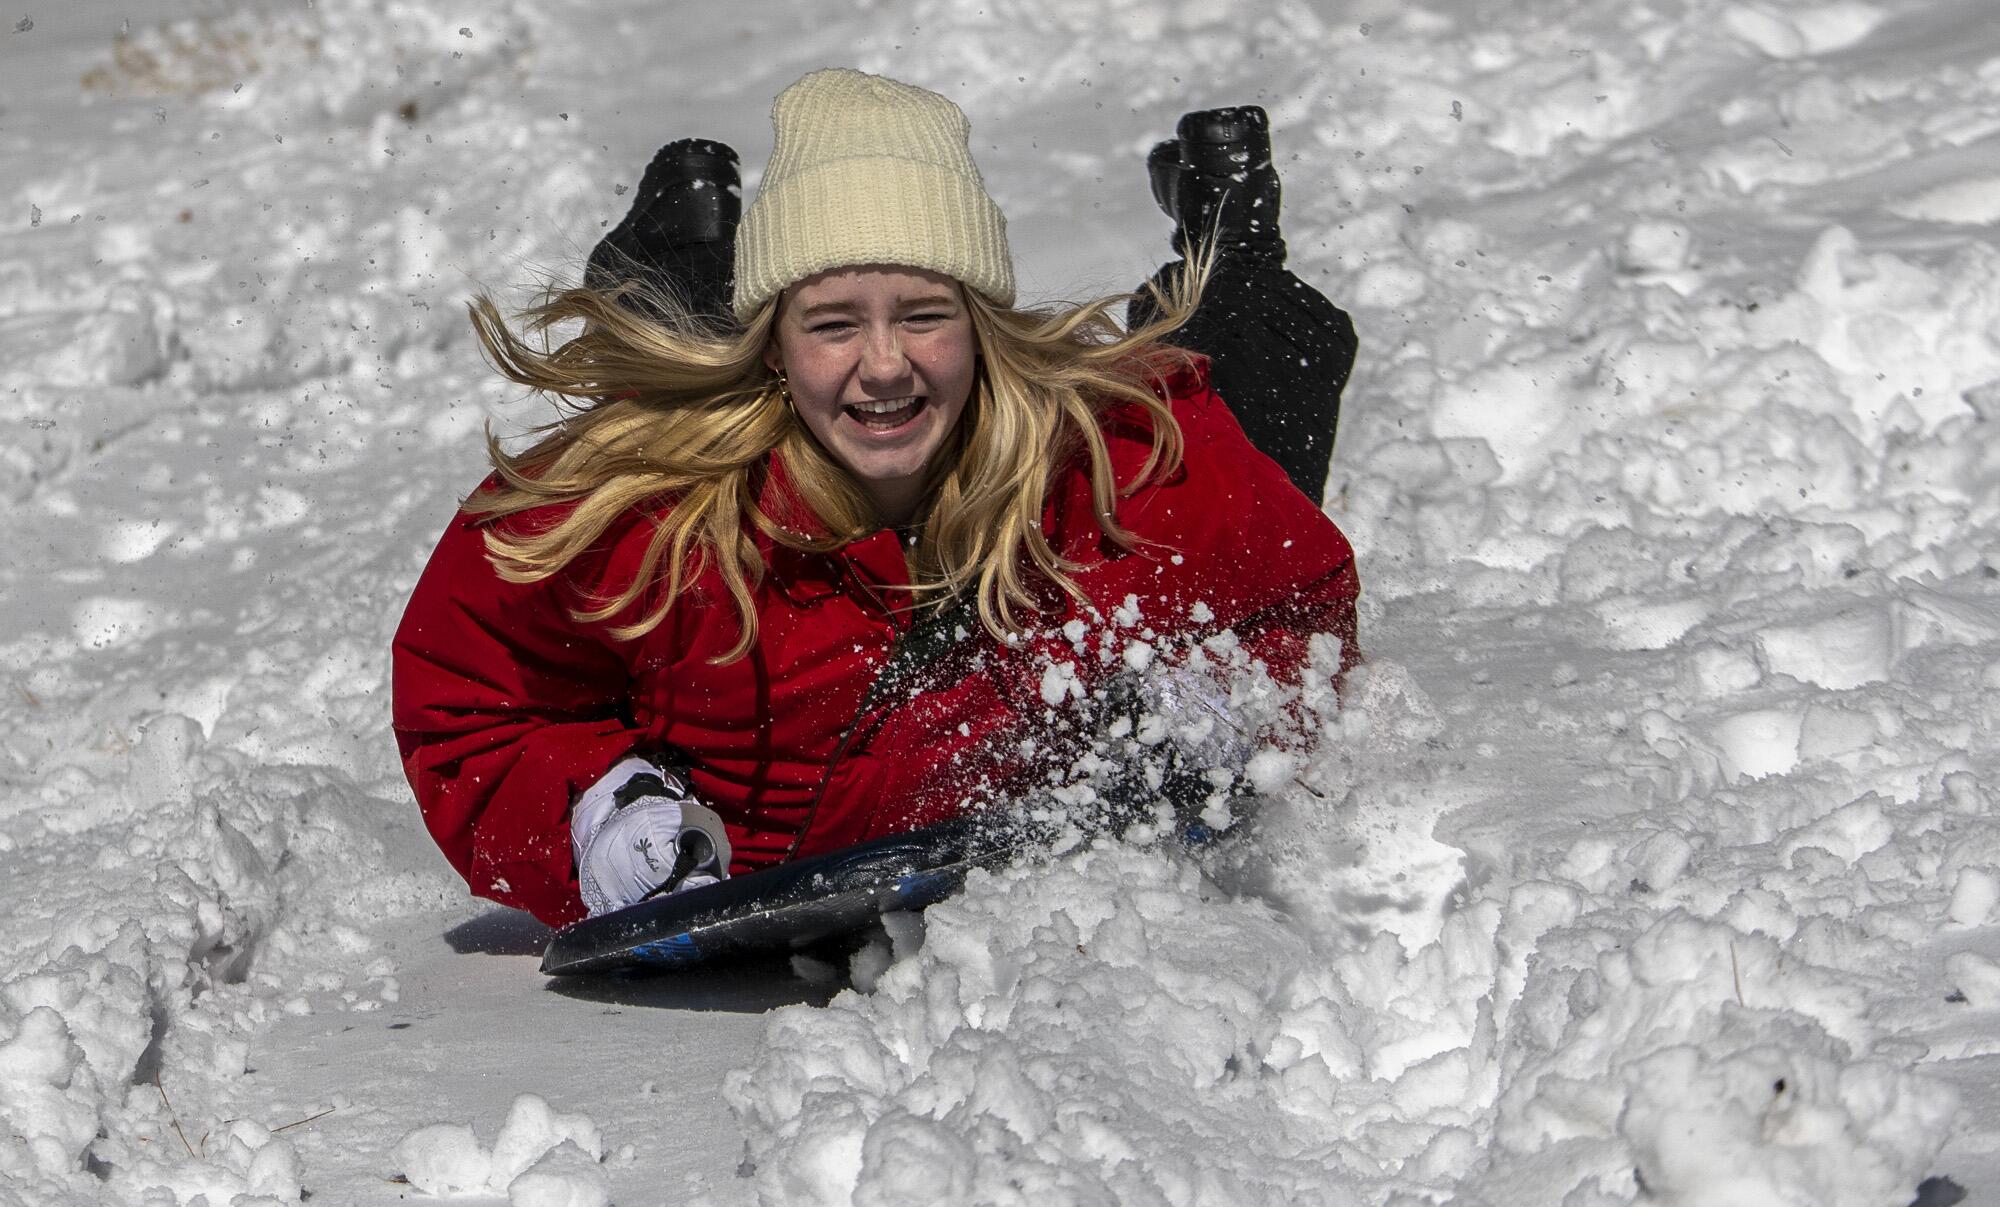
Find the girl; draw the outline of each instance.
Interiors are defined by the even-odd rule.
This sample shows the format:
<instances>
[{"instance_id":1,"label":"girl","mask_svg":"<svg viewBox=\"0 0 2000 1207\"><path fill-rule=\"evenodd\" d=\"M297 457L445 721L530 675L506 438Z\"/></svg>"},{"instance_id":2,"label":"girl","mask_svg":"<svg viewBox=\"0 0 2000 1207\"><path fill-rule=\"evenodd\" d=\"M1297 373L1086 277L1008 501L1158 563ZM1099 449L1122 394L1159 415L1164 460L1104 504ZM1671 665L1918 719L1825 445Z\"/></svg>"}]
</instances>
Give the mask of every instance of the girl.
<instances>
[{"instance_id":1,"label":"girl","mask_svg":"<svg viewBox=\"0 0 2000 1207\"><path fill-rule=\"evenodd\" d=\"M491 359L510 379L575 403L538 443L516 455L491 447L495 470L451 524L419 581L395 641L395 724L406 769L432 834L475 892L556 923L1018 798L1089 747L1082 719L1127 674L1223 632L1280 678L1298 675L1310 636L1335 633L1352 657L1357 581L1346 539L1246 437L1210 386L1204 361L1159 342L1193 311L1203 273L1183 273L1158 322L1127 333L1107 315L1116 298L1049 312L1017 311L1004 222L971 161L966 118L944 97L881 77L830 69L804 76L774 103L775 152L735 240L731 325L707 323L669 297L628 308L614 289L565 290L530 314L536 329L579 319L582 334L547 352L513 335L488 301L474 303L474 324ZM1186 668L1168 679L1181 706L1213 685Z\"/></svg>"}]
</instances>

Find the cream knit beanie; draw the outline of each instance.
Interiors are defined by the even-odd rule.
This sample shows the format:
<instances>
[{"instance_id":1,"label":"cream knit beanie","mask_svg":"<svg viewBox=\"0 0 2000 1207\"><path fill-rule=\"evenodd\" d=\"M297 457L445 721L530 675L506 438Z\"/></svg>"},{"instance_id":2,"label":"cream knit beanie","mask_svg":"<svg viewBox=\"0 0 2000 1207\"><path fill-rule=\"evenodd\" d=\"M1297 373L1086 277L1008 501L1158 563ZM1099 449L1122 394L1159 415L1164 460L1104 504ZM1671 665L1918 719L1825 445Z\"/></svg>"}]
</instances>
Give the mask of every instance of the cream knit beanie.
<instances>
[{"instance_id":1,"label":"cream knit beanie","mask_svg":"<svg viewBox=\"0 0 2000 1207\"><path fill-rule=\"evenodd\" d=\"M773 103L774 150L754 200L736 234L733 310L746 321L764 301L804 278L835 267L882 264L921 268L951 276L1000 306L1012 305L1016 289L1003 216L988 195L969 151L969 122L954 103L929 90L848 69L825 69L808 74L781 93Z\"/></svg>"}]
</instances>

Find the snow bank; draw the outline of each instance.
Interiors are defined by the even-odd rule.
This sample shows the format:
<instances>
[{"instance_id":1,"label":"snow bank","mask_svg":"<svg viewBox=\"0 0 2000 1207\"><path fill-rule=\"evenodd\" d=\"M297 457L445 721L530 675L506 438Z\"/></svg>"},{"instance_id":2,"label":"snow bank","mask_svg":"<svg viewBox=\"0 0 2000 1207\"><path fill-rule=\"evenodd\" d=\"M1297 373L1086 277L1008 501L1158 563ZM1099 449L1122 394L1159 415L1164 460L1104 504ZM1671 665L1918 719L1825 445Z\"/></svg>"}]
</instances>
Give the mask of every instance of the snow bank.
<instances>
[{"instance_id":1,"label":"snow bank","mask_svg":"<svg viewBox=\"0 0 2000 1207\"><path fill-rule=\"evenodd\" d=\"M1693 881L1689 843L1658 831L1608 868L1589 865L1597 838L1539 878L1470 889L1456 874L1413 859L1394 822L1359 786L1335 815L1300 793L1268 803L1254 835L1197 863L1156 850L1109 842L974 880L962 897L927 911L921 948L823 1010L795 1008L773 1018L761 1059L727 1086L748 1135L760 1202L1419 1202L1448 1187L1468 1201L1628 1202L1643 1188L1656 1202L1874 1204L1905 1202L1938 1150L1957 1101L1951 1089L1909 1070L1904 1042L1870 1018L1868 987L1855 977L1856 947L1884 956L1885 945L1821 916L1800 935ZM1346 754L1306 779L1367 784L1412 746L1371 737L1348 716ZM1415 710L1376 693L1377 723L1407 723ZM1426 918L1391 920L1395 899Z\"/></svg>"},{"instance_id":2,"label":"snow bank","mask_svg":"<svg viewBox=\"0 0 2000 1207\"><path fill-rule=\"evenodd\" d=\"M447 904L459 891L420 847L385 736L386 640L411 572L403 553L379 554L383 532L434 525L428 491L384 489L371 446L389 431L476 429L476 409L356 387L434 366L460 335L465 274L514 273L536 239L519 221L468 228L461 189L477 178L499 193L508 169L483 149L488 89L518 73L526 38L520 18L496 11L462 37L421 5L339 2L138 26L99 44L36 46L43 53L79 52L96 146L44 150L3 186L27 222L0 245L0 421L26 435L0 448L0 485L18 539L50 556L11 564L0 587L10 625L0 635L0 853L9 889L0 913L0 1201L28 1203L299 1201L308 1188L289 1126L330 1104L253 1121L239 1109L251 1042L283 1016L378 1009L397 998L395 971L365 931L386 917ZM538 179L539 199L558 210L577 190L573 175ZM414 168L410 148L442 139L452 158Z\"/></svg>"},{"instance_id":3,"label":"snow bank","mask_svg":"<svg viewBox=\"0 0 2000 1207\"><path fill-rule=\"evenodd\" d=\"M119 770L72 761L52 768L14 841L30 843L44 872L11 899L7 946L10 972L0 984L0 1107L11 1136L0 1148L0 1173L38 1202L55 1203L166 1186L178 1194L300 1196L299 1166L288 1141L255 1121L227 1118L214 1108L230 1082L244 1073L249 1035L285 1011L304 1009L302 975L319 964L307 952L365 948L348 920L299 907L320 897L325 861L345 856L386 862L379 843L337 808L354 790L323 768L259 767L206 745L196 722L173 714L149 718Z\"/></svg>"}]
</instances>

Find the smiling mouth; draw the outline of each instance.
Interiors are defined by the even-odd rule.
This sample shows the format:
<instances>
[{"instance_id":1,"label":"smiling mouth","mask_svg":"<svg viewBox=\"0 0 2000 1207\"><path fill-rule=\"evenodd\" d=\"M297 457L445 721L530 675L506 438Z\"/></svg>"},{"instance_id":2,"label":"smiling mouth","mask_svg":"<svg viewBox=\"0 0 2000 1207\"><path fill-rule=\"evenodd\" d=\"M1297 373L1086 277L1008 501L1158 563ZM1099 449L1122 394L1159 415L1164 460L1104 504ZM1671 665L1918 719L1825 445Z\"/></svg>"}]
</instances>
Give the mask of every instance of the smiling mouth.
<instances>
[{"instance_id":1,"label":"smiling mouth","mask_svg":"<svg viewBox=\"0 0 2000 1207\"><path fill-rule=\"evenodd\" d=\"M924 395L897 399L867 401L845 405L842 411L870 432L890 432L902 427L920 415L929 402Z\"/></svg>"}]
</instances>

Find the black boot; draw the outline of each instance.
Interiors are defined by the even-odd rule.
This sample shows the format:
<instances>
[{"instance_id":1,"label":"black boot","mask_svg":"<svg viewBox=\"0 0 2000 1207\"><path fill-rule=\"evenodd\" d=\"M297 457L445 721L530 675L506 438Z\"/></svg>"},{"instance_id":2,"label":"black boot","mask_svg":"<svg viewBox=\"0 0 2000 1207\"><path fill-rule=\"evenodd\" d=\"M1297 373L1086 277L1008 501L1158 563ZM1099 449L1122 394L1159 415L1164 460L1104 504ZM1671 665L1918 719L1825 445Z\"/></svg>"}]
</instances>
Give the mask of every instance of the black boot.
<instances>
[{"instance_id":1,"label":"black boot","mask_svg":"<svg viewBox=\"0 0 2000 1207\"><path fill-rule=\"evenodd\" d=\"M705 139L681 139L663 146L648 165L627 216L592 250L583 281L590 288L607 288L637 278L663 295L684 303L693 315L733 324L730 297L733 281L733 241L742 210L738 156L727 144ZM637 297L629 298L636 309L647 312Z\"/></svg>"},{"instance_id":2,"label":"black boot","mask_svg":"<svg viewBox=\"0 0 2000 1207\"><path fill-rule=\"evenodd\" d=\"M1157 143L1149 153L1147 163L1149 182L1154 200L1161 210L1175 222L1173 240L1176 253L1182 253L1182 244L1178 220L1178 198L1181 174L1184 167L1181 157L1181 142L1176 138Z\"/></svg>"},{"instance_id":3,"label":"black boot","mask_svg":"<svg viewBox=\"0 0 2000 1207\"><path fill-rule=\"evenodd\" d=\"M1286 250L1277 230L1281 185L1272 161L1268 117L1259 106L1241 106L1188 113L1179 122L1177 140L1154 148L1153 157L1164 159L1164 149L1171 145L1178 149L1179 171L1172 173L1162 198L1162 176L1169 176L1167 164L1149 162L1155 198L1176 222L1175 249L1182 254L1203 240L1212 238L1219 252L1235 260L1283 265Z\"/></svg>"},{"instance_id":4,"label":"black boot","mask_svg":"<svg viewBox=\"0 0 2000 1207\"><path fill-rule=\"evenodd\" d=\"M1185 270L1189 249L1213 242L1216 265L1195 315L1169 339L1211 359L1212 380L1255 446L1279 464L1298 487L1316 502L1323 498L1341 396L1353 364L1357 344L1350 317L1284 267L1286 250L1279 228L1280 183L1271 156L1267 115L1256 106L1190 112L1179 122L1179 138L1155 146L1147 159L1153 195L1174 223L1173 245L1180 258L1162 267L1153 280L1164 287ZM1128 323L1138 326L1159 316L1143 289L1128 311Z\"/></svg>"}]
</instances>

